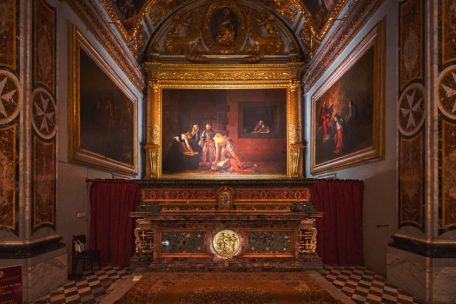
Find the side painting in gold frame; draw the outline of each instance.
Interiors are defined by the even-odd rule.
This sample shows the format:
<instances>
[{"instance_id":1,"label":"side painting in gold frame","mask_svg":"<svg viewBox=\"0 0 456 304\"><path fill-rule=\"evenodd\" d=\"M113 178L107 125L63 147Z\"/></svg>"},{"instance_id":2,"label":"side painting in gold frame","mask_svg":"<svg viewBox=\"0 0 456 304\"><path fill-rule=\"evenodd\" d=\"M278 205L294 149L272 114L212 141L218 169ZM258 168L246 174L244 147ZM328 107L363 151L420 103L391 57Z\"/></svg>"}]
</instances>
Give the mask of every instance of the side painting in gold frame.
<instances>
[{"instance_id":1,"label":"side painting in gold frame","mask_svg":"<svg viewBox=\"0 0 456 304\"><path fill-rule=\"evenodd\" d=\"M137 164L137 133L137 98L120 79L108 64L81 33L73 25L69 25L70 37L70 72L69 85L70 89L69 112L69 144L70 158L75 161L104 169L108 171L132 175L136 175L138 171Z\"/></svg>"},{"instance_id":2,"label":"side painting in gold frame","mask_svg":"<svg viewBox=\"0 0 456 304\"><path fill-rule=\"evenodd\" d=\"M311 131L311 174L333 171L347 167L358 165L368 161L372 161L382 159L384 155L384 79L385 57L384 19L362 40L328 79L312 96Z\"/></svg>"}]
</instances>

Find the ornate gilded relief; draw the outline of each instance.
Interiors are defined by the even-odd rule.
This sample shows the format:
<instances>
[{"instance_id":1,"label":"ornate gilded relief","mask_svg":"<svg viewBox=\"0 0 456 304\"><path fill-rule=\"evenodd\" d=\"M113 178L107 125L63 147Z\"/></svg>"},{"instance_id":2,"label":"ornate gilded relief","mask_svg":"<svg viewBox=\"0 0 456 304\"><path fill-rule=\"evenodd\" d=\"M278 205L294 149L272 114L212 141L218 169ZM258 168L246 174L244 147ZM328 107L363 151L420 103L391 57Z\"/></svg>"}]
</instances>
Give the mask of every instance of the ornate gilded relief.
<instances>
[{"instance_id":1,"label":"ornate gilded relief","mask_svg":"<svg viewBox=\"0 0 456 304\"><path fill-rule=\"evenodd\" d=\"M240 253L241 245L241 236L236 232L232 230L226 229L218 232L213 236L212 241L212 247L215 253L219 256L225 258L232 258Z\"/></svg>"},{"instance_id":2,"label":"ornate gilded relief","mask_svg":"<svg viewBox=\"0 0 456 304\"><path fill-rule=\"evenodd\" d=\"M402 134L408 135L415 134L417 130L421 127L424 121L426 104L425 105L424 89L421 84L413 84L407 88L407 89L402 95L399 102L398 113L398 122L399 128Z\"/></svg>"},{"instance_id":3,"label":"ornate gilded relief","mask_svg":"<svg viewBox=\"0 0 456 304\"><path fill-rule=\"evenodd\" d=\"M32 97L32 123L35 131L43 138L50 138L54 136L56 131L56 107L55 102L52 96L44 89L38 88L33 92Z\"/></svg>"},{"instance_id":4,"label":"ornate gilded relief","mask_svg":"<svg viewBox=\"0 0 456 304\"><path fill-rule=\"evenodd\" d=\"M48 5L45 0L38 0L34 2L34 79L35 83L47 87L49 91L55 94L55 83L56 75L55 66L56 58L55 54L56 36L56 10Z\"/></svg>"},{"instance_id":5,"label":"ornate gilded relief","mask_svg":"<svg viewBox=\"0 0 456 304\"><path fill-rule=\"evenodd\" d=\"M244 62L255 62L261 60L264 56L291 55L297 56L298 50L297 44L278 19L265 10L249 7L233 1L221 0L207 3L209 4L177 12L173 17L156 36L157 38L152 43L148 53L149 59L162 55L184 55L189 61L203 62L208 61L211 55L233 55L240 56Z\"/></svg>"},{"instance_id":6,"label":"ornate gilded relief","mask_svg":"<svg viewBox=\"0 0 456 304\"><path fill-rule=\"evenodd\" d=\"M0 124L5 124L11 121L16 117L19 112L20 93L21 93L20 85L18 81L14 75L4 70L0 70Z\"/></svg>"},{"instance_id":7,"label":"ornate gilded relief","mask_svg":"<svg viewBox=\"0 0 456 304\"><path fill-rule=\"evenodd\" d=\"M439 209L440 221L440 228L439 232L443 233L449 230L456 229L456 121L447 119L441 115L440 120L439 132L441 135L441 139L439 149L439 162L440 196L441 205Z\"/></svg>"},{"instance_id":8,"label":"ornate gilded relief","mask_svg":"<svg viewBox=\"0 0 456 304\"><path fill-rule=\"evenodd\" d=\"M424 130L412 137L405 137L399 134L399 226L413 225L421 229L424 229L424 156Z\"/></svg>"},{"instance_id":9,"label":"ornate gilded relief","mask_svg":"<svg viewBox=\"0 0 456 304\"><path fill-rule=\"evenodd\" d=\"M16 168L18 160L17 157L17 127L14 123L14 125L4 127L0 127L0 228L11 230L16 230L17 219L16 208L17 210L18 199L17 195L18 191L16 183L17 172Z\"/></svg>"},{"instance_id":10,"label":"ornate gilded relief","mask_svg":"<svg viewBox=\"0 0 456 304\"><path fill-rule=\"evenodd\" d=\"M33 159L32 170L32 200L33 204L32 211L32 226L33 230L37 230L39 227L46 226L55 227L55 215L56 193L56 148L55 139L48 141L42 141L38 136L33 136L32 161Z\"/></svg>"},{"instance_id":11,"label":"ornate gilded relief","mask_svg":"<svg viewBox=\"0 0 456 304\"><path fill-rule=\"evenodd\" d=\"M416 80L421 80L423 76L423 20L424 16L423 11L423 0L408 0L400 4L400 89L402 90L409 82Z\"/></svg>"},{"instance_id":12,"label":"ornate gilded relief","mask_svg":"<svg viewBox=\"0 0 456 304\"><path fill-rule=\"evenodd\" d=\"M456 60L456 6L453 0L441 0L440 4L441 10L441 66L445 65L450 62Z\"/></svg>"},{"instance_id":13,"label":"ornate gilded relief","mask_svg":"<svg viewBox=\"0 0 456 304\"><path fill-rule=\"evenodd\" d=\"M11 69L12 70L16 70L16 59L17 53L16 49L17 45L16 39L17 33L17 9L18 9L16 0L0 0L0 65Z\"/></svg>"},{"instance_id":14,"label":"ornate gilded relief","mask_svg":"<svg viewBox=\"0 0 456 304\"><path fill-rule=\"evenodd\" d=\"M233 188L229 187L222 187L217 190L217 201L218 207L216 207L220 210L230 210L234 209L234 194L235 192Z\"/></svg>"}]
</instances>

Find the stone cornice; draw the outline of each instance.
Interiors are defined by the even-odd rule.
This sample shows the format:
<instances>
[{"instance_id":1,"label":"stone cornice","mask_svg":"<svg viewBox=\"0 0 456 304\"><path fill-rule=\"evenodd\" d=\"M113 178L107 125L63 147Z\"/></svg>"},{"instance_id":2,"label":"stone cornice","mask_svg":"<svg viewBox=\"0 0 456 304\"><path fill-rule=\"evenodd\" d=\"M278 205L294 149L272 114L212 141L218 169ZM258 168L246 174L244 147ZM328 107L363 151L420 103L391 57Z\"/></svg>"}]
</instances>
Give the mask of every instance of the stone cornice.
<instances>
[{"instance_id":1,"label":"stone cornice","mask_svg":"<svg viewBox=\"0 0 456 304\"><path fill-rule=\"evenodd\" d=\"M122 42L120 37L118 37L109 24L108 21L99 7L96 0L86 0L82 1L67 1L68 4L73 10L90 29L96 38L103 46L116 63L123 71L135 87L141 92L142 92L145 83L143 74L140 67L136 61L128 47Z\"/></svg>"},{"instance_id":2,"label":"stone cornice","mask_svg":"<svg viewBox=\"0 0 456 304\"><path fill-rule=\"evenodd\" d=\"M346 13L341 19L344 25L334 26L335 30L330 36L326 37L324 42L314 56L311 61L308 68L305 72L303 79L307 90L314 86L315 84L334 61L342 52L350 41L356 36L364 24L373 14L376 10L384 1L382 0L355 0L350 3Z\"/></svg>"}]
</instances>

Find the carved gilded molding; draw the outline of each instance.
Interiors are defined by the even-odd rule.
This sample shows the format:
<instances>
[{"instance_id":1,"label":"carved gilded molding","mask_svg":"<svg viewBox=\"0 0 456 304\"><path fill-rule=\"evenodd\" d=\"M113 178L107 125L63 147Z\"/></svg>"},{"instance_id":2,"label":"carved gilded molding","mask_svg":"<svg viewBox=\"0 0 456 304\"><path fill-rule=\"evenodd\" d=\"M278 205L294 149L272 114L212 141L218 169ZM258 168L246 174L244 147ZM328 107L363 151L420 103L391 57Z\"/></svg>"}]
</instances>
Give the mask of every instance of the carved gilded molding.
<instances>
[{"instance_id":1,"label":"carved gilded molding","mask_svg":"<svg viewBox=\"0 0 456 304\"><path fill-rule=\"evenodd\" d=\"M94 35L103 45L109 54L124 72L136 88L140 91L142 91L144 84L143 75L139 66L132 56L128 48L122 45L115 33L113 32L104 16L102 11L98 8L97 1L93 0L85 0L83 1L67 1L68 4L89 28L91 28Z\"/></svg>"},{"instance_id":2,"label":"carved gilded molding","mask_svg":"<svg viewBox=\"0 0 456 304\"><path fill-rule=\"evenodd\" d=\"M313 16L303 1L295 0L260 0L251 2L256 4L260 4L265 7L276 12L287 24L290 29L294 28L296 37L300 37L310 56L314 53L320 43L334 24L338 16L348 0L336 0L334 5L329 15L321 28L317 27ZM153 35L156 28L173 12L185 5L197 3L199 1L171 0L148 0L139 12L136 18L136 22L130 30L126 29L121 20L116 9L113 5L111 0L100 0L103 6L115 24L122 37L129 46L135 57L139 57L147 42ZM298 26L299 22L298 18L304 18L305 21L302 28ZM148 28L147 33L144 27Z\"/></svg>"},{"instance_id":3,"label":"carved gilded molding","mask_svg":"<svg viewBox=\"0 0 456 304\"><path fill-rule=\"evenodd\" d=\"M384 0L379 1L365 0L359 0L351 3L346 13L341 19L341 22L344 22L345 26L339 26L326 40L327 42L317 51L304 75L303 80L307 88L311 88L341 53L344 49L349 41L354 38L365 23L372 15Z\"/></svg>"}]
</instances>

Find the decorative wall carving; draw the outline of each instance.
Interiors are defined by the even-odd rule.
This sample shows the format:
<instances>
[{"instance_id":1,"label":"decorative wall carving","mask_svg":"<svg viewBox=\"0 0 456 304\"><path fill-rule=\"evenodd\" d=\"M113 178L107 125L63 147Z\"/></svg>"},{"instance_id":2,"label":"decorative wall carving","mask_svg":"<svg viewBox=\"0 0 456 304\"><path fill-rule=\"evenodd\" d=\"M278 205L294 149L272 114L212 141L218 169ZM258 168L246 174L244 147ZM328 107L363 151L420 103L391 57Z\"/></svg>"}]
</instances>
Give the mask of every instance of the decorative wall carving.
<instances>
[{"instance_id":1,"label":"decorative wall carving","mask_svg":"<svg viewBox=\"0 0 456 304\"><path fill-rule=\"evenodd\" d=\"M155 31L159 26L171 14L176 11L184 5L205 2L203 1L165 0L148 0L144 6L142 1L136 1L133 3L128 3L118 0L114 4L112 0L101 0L104 6L117 27L119 31L137 58L140 55L143 48L149 38L153 36ZM279 0L261 0L259 1L244 1L257 4L276 12L290 28L295 28L297 35L303 38L302 42L310 52L309 56L315 51L317 46L323 39L329 29L335 22L342 9L348 0L338 0L322 1L312 0L303 2L296 0L289 1ZM302 30L300 26L294 26L299 23L300 18L305 18L304 26ZM311 34L311 39L306 33ZM143 31L147 27L147 33ZM231 1L222 1L226 3Z\"/></svg>"},{"instance_id":2,"label":"decorative wall carving","mask_svg":"<svg viewBox=\"0 0 456 304\"><path fill-rule=\"evenodd\" d=\"M400 62L399 66L400 80L400 90L404 89L407 84L415 80L422 80L424 75L423 74L423 31L424 27L423 0L409 0L401 3L400 6Z\"/></svg>"},{"instance_id":3,"label":"decorative wall carving","mask_svg":"<svg viewBox=\"0 0 456 304\"><path fill-rule=\"evenodd\" d=\"M398 85L400 94L397 111L398 127L398 199L399 203L398 210L398 227L415 226L424 232L425 226L425 179L425 143L426 139L425 135L426 99L424 79L424 1L420 0L408 0L400 3L399 8L399 47L400 51L399 62L399 76Z\"/></svg>"},{"instance_id":4,"label":"decorative wall carving","mask_svg":"<svg viewBox=\"0 0 456 304\"><path fill-rule=\"evenodd\" d=\"M160 30L148 51L149 58L160 55L183 55L190 61L202 62L210 60L208 55L245 55L243 60L249 62L259 61L266 55L283 55L296 54L298 50L297 44L278 19L265 10L254 9L234 1L218 0L198 7L180 11L174 15L170 21Z\"/></svg>"},{"instance_id":5,"label":"decorative wall carving","mask_svg":"<svg viewBox=\"0 0 456 304\"><path fill-rule=\"evenodd\" d=\"M17 128L17 124L14 124L6 126L0 126L0 229L14 230L17 235L17 226L18 196L18 187L17 183L18 177L18 138L19 134Z\"/></svg>"},{"instance_id":6,"label":"decorative wall carving","mask_svg":"<svg viewBox=\"0 0 456 304\"><path fill-rule=\"evenodd\" d=\"M456 66L452 66L443 72L440 77L439 88L438 92L439 102L439 106L443 113L447 116L451 118L456 118Z\"/></svg>"},{"instance_id":7,"label":"decorative wall carving","mask_svg":"<svg viewBox=\"0 0 456 304\"><path fill-rule=\"evenodd\" d=\"M15 76L9 72L5 70L0 70L0 124L4 124L10 122L16 117L19 112L20 108L21 92L21 88L19 82Z\"/></svg>"},{"instance_id":8,"label":"decorative wall carving","mask_svg":"<svg viewBox=\"0 0 456 304\"><path fill-rule=\"evenodd\" d=\"M15 71L17 66L17 43L16 39L17 35L17 28L18 20L16 20L17 16L17 12L19 8L18 1L14 0L1 0L0 3L0 66L3 66Z\"/></svg>"},{"instance_id":9,"label":"decorative wall carving","mask_svg":"<svg viewBox=\"0 0 456 304\"><path fill-rule=\"evenodd\" d=\"M438 3L440 3L441 16L440 31L440 39L441 43L440 56L440 62L441 68L450 63L456 60L456 7L453 0L442 0Z\"/></svg>"},{"instance_id":10,"label":"decorative wall carving","mask_svg":"<svg viewBox=\"0 0 456 304\"><path fill-rule=\"evenodd\" d=\"M456 120L449 119L442 115L439 116L439 133L441 137L439 144L439 193L440 197L439 216L440 220L439 225L439 233L443 233L447 231L456 229Z\"/></svg>"},{"instance_id":11,"label":"decorative wall carving","mask_svg":"<svg viewBox=\"0 0 456 304\"><path fill-rule=\"evenodd\" d=\"M42 88L37 88L32 95L32 123L35 131L43 138L50 138L54 136L56 131L56 105L52 95Z\"/></svg>"},{"instance_id":12,"label":"decorative wall carving","mask_svg":"<svg viewBox=\"0 0 456 304\"><path fill-rule=\"evenodd\" d=\"M56 10L48 5L45 0L34 1L34 70L34 83L45 87L53 94L55 94L56 64Z\"/></svg>"},{"instance_id":13,"label":"decorative wall carving","mask_svg":"<svg viewBox=\"0 0 456 304\"><path fill-rule=\"evenodd\" d=\"M400 134L399 137L399 220L399 226L412 225L424 230L424 171L424 130L411 137L406 137Z\"/></svg>"},{"instance_id":14,"label":"decorative wall carving","mask_svg":"<svg viewBox=\"0 0 456 304\"><path fill-rule=\"evenodd\" d=\"M32 147L32 158L33 162L32 167L32 227L34 231L43 226L50 226L55 228L56 184L56 146L55 139L48 141L41 140L38 136L33 136Z\"/></svg>"},{"instance_id":15,"label":"decorative wall carving","mask_svg":"<svg viewBox=\"0 0 456 304\"><path fill-rule=\"evenodd\" d=\"M401 133L407 135L416 134L417 130L421 127L424 121L425 117L425 104L424 89L421 84L411 84L407 89L402 95L399 101L398 114L398 125Z\"/></svg>"}]
</instances>

